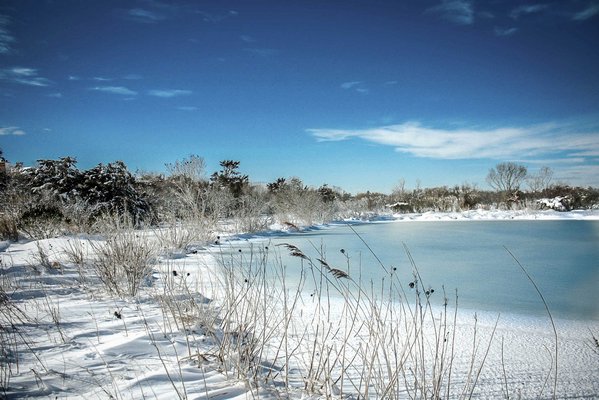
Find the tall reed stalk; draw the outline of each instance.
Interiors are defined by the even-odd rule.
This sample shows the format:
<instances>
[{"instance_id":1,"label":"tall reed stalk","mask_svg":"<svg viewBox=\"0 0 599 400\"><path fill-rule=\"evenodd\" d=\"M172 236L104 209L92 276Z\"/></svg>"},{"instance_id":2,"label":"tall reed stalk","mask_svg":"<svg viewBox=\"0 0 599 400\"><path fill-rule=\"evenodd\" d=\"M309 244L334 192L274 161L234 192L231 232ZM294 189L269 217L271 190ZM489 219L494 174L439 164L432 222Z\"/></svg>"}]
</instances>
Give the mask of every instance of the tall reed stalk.
<instances>
[{"instance_id":1,"label":"tall reed stalk","mask_svg":"<svg viewBox=\"0 0 599 400\"><path fill-rule=\"evenodd\" d=\"M220 306L221 320L217 337L218 359L224 371L235 371L235 378L245 379L257 386L260 382L327 398L350 396L361 398L417 399L424 398L473 397L493 335L482 349L482 360L477 357L480 347L477 342L473 352L470 379L461 383L454 379L455 335L457 315L457 293L453 311L443 290L444 304L441 309L434 308L430 301L436 292L423 283L416 264L406 246L405 250L413 273L412 282L401 282L395 267L382 266L387 273L382 282L362 282L361 265L352 265L348 256L346 268L341 269L328 264L324 251L313 245L318 257L312 257L293 244L281 243L276 246L238 250L224 246L218 255L222 273L223 300ZM286 274L288 268L299 268L299 276L295 282L290 282ZM287 251L286 265L281 250Z\"/></svg>"}]
</instances>

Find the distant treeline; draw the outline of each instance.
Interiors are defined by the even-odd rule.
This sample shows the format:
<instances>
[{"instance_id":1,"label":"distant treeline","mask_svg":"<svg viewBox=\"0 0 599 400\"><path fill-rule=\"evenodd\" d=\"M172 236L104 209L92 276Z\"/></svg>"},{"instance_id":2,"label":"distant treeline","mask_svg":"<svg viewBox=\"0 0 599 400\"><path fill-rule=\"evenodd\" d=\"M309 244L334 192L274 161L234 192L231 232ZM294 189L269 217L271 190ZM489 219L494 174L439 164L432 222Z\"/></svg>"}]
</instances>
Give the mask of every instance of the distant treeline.
<instances>
[{"instance_id":1,"label":"distant treeline","mask_svg":"<svg viewBox=\"0 0 599 400\"><path fill-rule=\"evenodd\" d=\"M544 168L534 175L528 174L524 166L502 162L488 172L487 181L495 190L482 190L470 184L448 187L406 189L402 179L391 194L367 192L353 195L326 184L316 188L307 186L298 177L280 178L266 185L252 183L249 176L241 173L239 161L226 160L220 161L220 169L207 176L203 158L194 155L167 165L167 174L131 173L122 161L100 164L88 170L78 170L76 158L66 157L55 160L39 160L35 166L27 167L6 162L0 150L0 239L16 240L21 237L38 238L63 234L100 231L107 216L120 216L136 226L160 226L166 224L191 224L202 227L202 240L209 240L226 220L229 228L237 232L253 232L267 229L275 222L291 228L323 223L342 218L366 218L389 212L461 211L479 208L491 209L552 208L561 210L599 208L599 190L551 183L552 170Z\"/></svg>"}]
</instances>

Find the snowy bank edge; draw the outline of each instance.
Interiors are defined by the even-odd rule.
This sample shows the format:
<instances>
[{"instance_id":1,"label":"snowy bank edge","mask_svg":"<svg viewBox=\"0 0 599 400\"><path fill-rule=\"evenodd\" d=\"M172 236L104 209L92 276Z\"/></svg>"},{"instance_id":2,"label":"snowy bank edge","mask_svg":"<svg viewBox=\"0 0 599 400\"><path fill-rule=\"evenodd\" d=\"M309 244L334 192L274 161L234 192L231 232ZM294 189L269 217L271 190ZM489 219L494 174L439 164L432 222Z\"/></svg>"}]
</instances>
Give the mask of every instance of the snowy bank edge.
<instances>
[{"instance_id":1,"label":"snowy bank edge","mask_svg":"<svg viewBox=\"0 0 599 400\"><path fill-rule=\"evenodd\" d=\"M549 210L538 211L522 210L515 211L493 210L484 210L478 209L460 212L431 212L419 213L393 214L393 220L399 222L410 221L408 222L417 221L484 221L535 220L599 220L599 210L576 210L564 212Z\"/></svg>"}]
</instances>

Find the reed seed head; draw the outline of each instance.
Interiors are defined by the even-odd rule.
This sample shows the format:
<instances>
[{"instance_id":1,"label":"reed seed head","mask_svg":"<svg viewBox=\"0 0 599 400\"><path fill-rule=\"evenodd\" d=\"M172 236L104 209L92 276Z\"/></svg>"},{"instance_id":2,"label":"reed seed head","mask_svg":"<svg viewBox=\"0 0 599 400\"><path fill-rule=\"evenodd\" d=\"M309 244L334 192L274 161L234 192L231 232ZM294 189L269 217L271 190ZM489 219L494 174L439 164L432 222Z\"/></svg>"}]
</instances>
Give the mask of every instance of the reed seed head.
<instances>
[{"instance_id":1,"label":"reed seed head","mask_svg":"<svg viewBox=\"0 0 599 400\"><path fill-rule=\"evenodd\" d=\"M332 275L339 279L344 278L349 278L349 275L344 271L334 268L330 268L329 270Z\"/></svg>"}]
</instances>

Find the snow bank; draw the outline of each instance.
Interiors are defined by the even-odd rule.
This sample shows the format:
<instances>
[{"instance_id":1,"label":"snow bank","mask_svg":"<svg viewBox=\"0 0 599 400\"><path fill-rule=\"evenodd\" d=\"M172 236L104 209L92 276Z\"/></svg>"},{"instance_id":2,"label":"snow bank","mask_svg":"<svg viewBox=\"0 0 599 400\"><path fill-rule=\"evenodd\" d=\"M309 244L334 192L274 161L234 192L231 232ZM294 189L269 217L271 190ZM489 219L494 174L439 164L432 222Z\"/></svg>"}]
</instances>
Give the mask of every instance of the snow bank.
<instances>
[{"instance_id":1,"label":"snow bank","mask_svg":"<svg viewBox=\"0 0 599 400\"><path fill-rule=\"evenodd\" d=\"M599 220L599 210L576 210L563 212L552 210L535 211L527 210L508 211L502 210L486 210L479 209L460 212L432 212L420 213L394 214L393 216L396 221L429 221L482 220L486 221L497 220Z\"/></svg>"}]
</instances>

